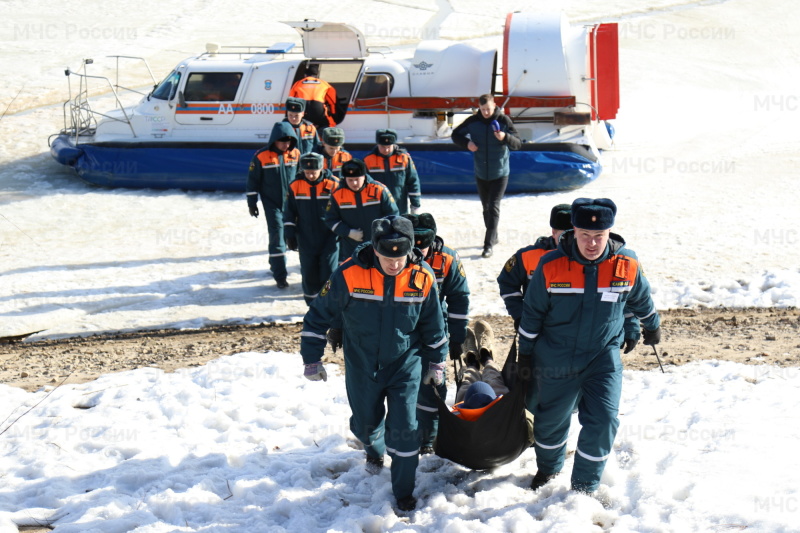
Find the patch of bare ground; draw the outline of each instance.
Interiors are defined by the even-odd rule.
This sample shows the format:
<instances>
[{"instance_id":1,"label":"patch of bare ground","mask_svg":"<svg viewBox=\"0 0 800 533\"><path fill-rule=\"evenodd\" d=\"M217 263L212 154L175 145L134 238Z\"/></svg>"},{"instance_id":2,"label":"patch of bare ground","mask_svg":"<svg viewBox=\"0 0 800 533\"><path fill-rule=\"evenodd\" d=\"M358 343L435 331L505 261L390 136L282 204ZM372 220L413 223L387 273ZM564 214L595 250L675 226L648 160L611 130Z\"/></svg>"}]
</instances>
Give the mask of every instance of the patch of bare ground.
<instances>
[{"instance_id":1,"label":"patch of bare ground","mask_svg":"<svg viewBox=\"0 0 800 533\"><path fill-rule=\"evenodd\" d=\"M48 386L55 386L66 378L68 383L79 383L92 380L104 374L144 367L156 367L168 372L180 368L195 367L222 356L245 352L299 352L301 323L289 324L231 325L210 327L194 330L154 330L30 342L13 339L0 339L0 382L32 391ZM739 309L715 308L662 310L662 342L658 348L664 366L680 365L699 360L712 359L733 361L749 364L771 364L781 366L800 366L800 309L753 308ZM498 316L483 316L493 327L496 339L495 353L504 361L514 335L511 318ZM658 367L652 348L640 344L632 353L622 356L627 369L647 370ZM341 352L334 354L327 350L325 361L342 364ZM298 373L302 363L298 355Z\"/></svg>"}]
</instances>

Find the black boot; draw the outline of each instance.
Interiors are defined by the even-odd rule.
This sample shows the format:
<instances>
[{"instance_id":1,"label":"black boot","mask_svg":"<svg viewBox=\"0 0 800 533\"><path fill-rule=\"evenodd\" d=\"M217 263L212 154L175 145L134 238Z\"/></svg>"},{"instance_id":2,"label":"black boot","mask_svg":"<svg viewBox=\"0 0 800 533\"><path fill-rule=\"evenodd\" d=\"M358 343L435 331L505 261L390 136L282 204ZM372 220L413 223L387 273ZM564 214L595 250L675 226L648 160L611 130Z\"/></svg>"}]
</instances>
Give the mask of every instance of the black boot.
<instances>
[{"instance_id":1,"label":"black boot","mask_svg":"<svg viewBox=\"0 0 800 533\"><path fill-rule=\"evenodd\" d=\"M384 462L383 457L374 458L368 455L366 457L366 469L370 474L374 475L380 473L383 468Z\"/></svg>"},{"instance_id":2,"label":"black boot","mask_svg":"<svg viewBox=\"0 0 800 533\"><path fill-rule=\"evenodd\" d=\"M408 496L397 500L397 506L399 510L404 511L412 511L416 509L417 500L412 496Z\"/></svg>"},{"instance_id":3,"label":"black boot","mask_svg":"<svg viewBox=\"0 0 800 533\"><path fill-rule=\"evenodd\" d=\"M553 473L547 474L540 471L537 471L531 483L530 489L535 491L542 487L557 476L559 473Z\"/></svg>"}]
</instances>

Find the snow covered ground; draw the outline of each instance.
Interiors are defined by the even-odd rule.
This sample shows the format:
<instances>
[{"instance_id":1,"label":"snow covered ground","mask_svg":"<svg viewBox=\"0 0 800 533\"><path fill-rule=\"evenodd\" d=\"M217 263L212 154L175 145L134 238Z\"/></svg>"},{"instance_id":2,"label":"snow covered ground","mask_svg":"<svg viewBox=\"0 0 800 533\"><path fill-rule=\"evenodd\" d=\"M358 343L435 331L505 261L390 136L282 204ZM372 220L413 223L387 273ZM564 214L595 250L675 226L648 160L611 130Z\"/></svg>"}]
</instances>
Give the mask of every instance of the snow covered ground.
<instances>
[{"instance_id":1,"label":"snow covered ground","mask_svg":"<svg viewBox=\"0 0 800 533\"><path fill-rule=\"evenodd\" d=\"M308 382L298 372L297 354L242 354L224 357L199 368L168 374L152 368L104 376L93 383L62 386L47 398L8 387L0 388L6 427L36 402L43 402L1 436L0 531L14 531L12 524L31 525L54 522L58 533L78 532L273 531L302 532L325 531L569 532L602 531L798 531L797 454L785 453L800 435L789 414L800 410L800 371L704 362L672 369L665 375L654 372L626 372L623 390L622 425L600 489L613 502L608 510L591 498L570 492L567 472L534 495L528 488L536 466L533 452L526 452L520 459L491 472L474 472L434 456L422 456L417 477L418 510L410 515L395 515L388 468L375 477L364 470L364 456L346 427L349 414L343 379L331 366L328 382ZM570 471L577 435L571 436L566 472Z\"/></svg>"},{"instance_id":2,"label":"snow covered ground","mask_svg":"<svg viewBox=\"0 0 800 533\"><path fill-rule=\"evenodd\" d=\"M592 531L799 531L798 459L789 451L799 437L796 410L800 377L795 369L703 363L659 373L626 372L620 435L603 481L613 507L568 492L568 475L535 496L526 488L536 468L532 452L491 474L470 472L432 457L422 458L418 480L419 511L401 519L392 512L388 473L369 478L347 429L348 410L341 376L313 385L301 379L299 354L227 356L202 368L170 374L146 368L34 394L0 385L0 478L0 531L54 519L58 531L320 531ZM0 3L0 99L4 113L0 126L0 337L42 330L34 339L133 329L299 320L304 312L297 255L289 255L291 290L279 293L267 276L265 224L248 216L243 194L105 190L83 184L49 159L47 137L61 128L66 67L77 68L82 58L120 54L146 57L158 78L209 40L229 44L267 44L293 37L278 21L311 18L351 22L365 31L369 44L402 44L424 37L497 39L506 12L529 7L529 2L482 3L475 0L344 1L326 8L308 0L282 5L246 0L235 5L190 1L173 4L144 0L135 4L75 2L54 8L46 2L13 0ZM800 62L799 12L782 2L745 0L692 2L612 0L561 2L572 22L620 21L622 97L615 149L604 154L604 175L578 192L507 197L502 206L501 242L491 260L479 259L482 231L477 196L423 197L423 207L435 215L443 238L462 254L473 294L472 313L504 313L494 279L508 256L546 231L550 206L582 196L613 198L619 207L616 229L643 260L659 308L703 305L794 306L800 294L800 221L798 175L800 98L791 72ZM129 83L147 86L146 71L134 70Z\"/></svg>"}]
</instances>

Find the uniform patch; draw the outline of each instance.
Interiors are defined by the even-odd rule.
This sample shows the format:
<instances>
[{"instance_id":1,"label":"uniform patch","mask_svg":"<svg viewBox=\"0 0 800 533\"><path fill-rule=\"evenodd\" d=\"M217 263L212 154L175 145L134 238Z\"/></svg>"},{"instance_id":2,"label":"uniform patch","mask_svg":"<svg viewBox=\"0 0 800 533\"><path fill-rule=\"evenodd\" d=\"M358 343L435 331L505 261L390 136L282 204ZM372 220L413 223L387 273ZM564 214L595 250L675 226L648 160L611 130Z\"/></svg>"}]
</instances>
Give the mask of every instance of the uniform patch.
<instances>
[{"instance_id":1,"label":"uniform patch","mask_svg":"<svg viewBox=\"0 0 800 533\"><path fill-rule=\"evenodd\" d=\"M321 291L320 292L320 296L323 297L327 295L330 290L331 286L331 282L332 281L328 280Z\"/></svg>"},{"instance_id":2,"label":"uniform patch","mask_svg":"<svg viewBox=\"0 0 800 533\"><path fill-rule=\"evenodd\" d=\"M569 282L551 282L549 285L550 288L571 288L571 283Z\"/></svg>"},{"instance_id":3,"label":"uniform patch","mask_svg":"<svg viewBox=\"0 0 800 533\"><path fill-rule=\"evenodd\" d=\"M459 265L458 272L461 277L465 278L466 276L464 268L463 263L459 263Z\"/></svg>"},{"instance_id":4,"label":"uniform patch","mask_svg":"<svg viewBox=\"0 0 800 533\"><path fill-rule=\"evenodd\" d=\"M403 294L404 297L420 297L424 296L422 291L404 291Z\"/></svg>"},{"instance_id":5,"label":"uniform patch","mask_svg":"<svg viewBox=\"0 0 800 533\"><path fill-rule=\"evenodd\" d=\"M253 171L255 167L255 166L254 162L251 162L249 168L250 171Z\"/></svg>"},{"instance_id":6,"label":"uniform patch","mask_svg":"<svg viewBox=\"0 0 800 533\"><path fill-rule=\"evenodd\" d=\"M364 288L354 288L352 293L363 294L374 295L375 293L376 292L372 289Z\"/></svg>"},{"instance_id":7,"label":"uniform patch","mask_svg":"<svg viewBox=\"0 0 800 533\"><path fill-rule=\"evenodd\" d=\"M516 264L516 255L515 255L510 258L507 261L504 266L505 271L510 273Z\"/></svg>"},{"instance_id":8,"label":"uniform patch","mask_svg":"<svg viewBox=\"0 0 800 533\"><path fill-rule=\"evenodd\" d=\"M631 284L629 280L624 280L622 281L612 281L610 284L611 287L627 287Z\"/></svg>"}]
</instances>

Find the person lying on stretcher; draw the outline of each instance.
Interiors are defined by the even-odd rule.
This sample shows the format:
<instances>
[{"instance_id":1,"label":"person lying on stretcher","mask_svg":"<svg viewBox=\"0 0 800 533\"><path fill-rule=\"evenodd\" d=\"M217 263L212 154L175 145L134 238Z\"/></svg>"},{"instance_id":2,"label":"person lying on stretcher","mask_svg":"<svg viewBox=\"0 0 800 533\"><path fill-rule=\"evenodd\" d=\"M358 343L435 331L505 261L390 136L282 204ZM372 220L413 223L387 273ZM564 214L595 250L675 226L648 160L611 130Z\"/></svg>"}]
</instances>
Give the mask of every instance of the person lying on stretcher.
<instances>
[{"instance_id":1,"label":"person lying on stretcher","mask_svg":"<svg viewBox=\"0 0 800 533\"><path fill-rule=\"evenodd\" d=\"M478 359L477 354L468 351L465 358L465 367L463 379L456 393L456 401L451 412L466 420L476 420L486 412L490 406L496 402L509 391L504 382L500 371L489 352L484 352L482 361Z\"/></svg>"},{"instance_id":2,"label":"person lying on stretcher","mask_svg":"<svg viewBox=\"0 0 800 533\"><path fill-rule=\"evenodd\" d=\"M508 393L509 389L505 384L500 370L494 361L490 352L484 352L480 361L474 352L468 352L465 358L465 367L463 379L456 393L456 401L451 412L463 419L473 421L479 418L504 395Z\"/></svg>"}]
</instances>

